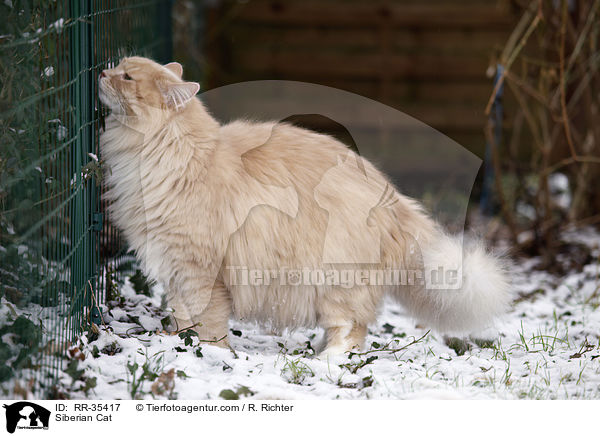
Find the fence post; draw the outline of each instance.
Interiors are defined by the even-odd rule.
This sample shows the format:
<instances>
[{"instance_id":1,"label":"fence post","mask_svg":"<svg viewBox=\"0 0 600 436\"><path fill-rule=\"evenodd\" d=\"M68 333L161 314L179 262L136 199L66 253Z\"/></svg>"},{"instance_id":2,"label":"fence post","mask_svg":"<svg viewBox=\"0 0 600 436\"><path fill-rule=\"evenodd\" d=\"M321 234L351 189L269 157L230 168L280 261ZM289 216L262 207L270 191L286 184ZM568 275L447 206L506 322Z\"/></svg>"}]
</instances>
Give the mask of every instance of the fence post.
<instances>
[{"instance_id":1,"label":"fence post","mask_svg":"<svg viewBox=\"0 0 600 436\"><path fill-rule=\"evenodd\" d=\"M70 216L72 224L71 229L71 243L75 248L71 268L71 286L74 302L72 310L73 322L72 328L74 333L81 330L87 322L84 318L84 307L90 307L92 300L89 278L95 274L95 259L90 255L93 251L92 220L95 187L85 185L94 181L85 181L81 170L89 159L88 153L92 151L93 133L93 96L94 88L91 83L93 72L92 64L93 52L92 23L90 16L92 11L91 0L69 0L70 18L77 21L71 31L71 42L69 46L70 74L74 82L71 89L72 119L72 135L75 139L72 150L70 170L74 171L73 178L77 192L73 200Z\"/></svg>"},{"instance_id":2,"label":"fence post","mask_svg":"<svg viewBox=\"0 0 600 436\"><path fill-rule=\"evenodd\" d=\"M501 83L494 97L494 99L489 117L489 121L492 127L491 138L486 142L486 146L484 160L484 171L482 191L480 203L480 209L483 215L489 216L493 214L495 206L494 199L494 179L495 175L493 162L494 156L494 147L500 147L502 138L503 118L503 107L502 103L503 91L503 83ZM494 82L494 90L504 73L504 68L501 64L497 64Z\"/></svg>"}]
</instances>

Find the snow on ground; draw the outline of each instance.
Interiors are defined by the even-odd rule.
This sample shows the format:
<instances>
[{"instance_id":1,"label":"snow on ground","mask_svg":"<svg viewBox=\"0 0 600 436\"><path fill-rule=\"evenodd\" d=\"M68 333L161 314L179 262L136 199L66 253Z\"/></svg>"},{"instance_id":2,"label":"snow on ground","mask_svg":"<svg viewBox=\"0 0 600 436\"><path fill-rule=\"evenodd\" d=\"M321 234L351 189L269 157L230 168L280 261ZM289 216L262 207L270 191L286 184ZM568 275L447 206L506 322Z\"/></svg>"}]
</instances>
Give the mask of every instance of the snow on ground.
<instances>
[{"instance_id":1,"label":"snow on ground","mask_svg":"<svg viewBox=\"0 0 600 436\"><path fill-rule=\"evenodd\" d=\"M560 278L535 269L538 259L523 261L513 267L516 295L513 308L489 330L466 340L447 338L418 325L404 314L402 307L392 302L386 302L376 324L371 326L363 354L343 355L331 360L320 360L314 356L323 346L323 332L319 330L299 330L276 335L252 323L230 322L230 342L235 351L198 343L197 338L165 334L161 322L168 314L161 306L161 290L156 286L152 297L136 294L129 280L120 290L121 297L104 309L104 323L99 332L89 332L71 350L55 394L61 398L129 399L133 398L208 399L229 398L286 399L600 399L600 234L579 232L571 235L571 239L594 247L591 261L579 272ZM1 396L11 397L5 388Z\"/></svg>"},{"instance_id":2,"label":"snow on ground","mask_svg":"<svg viewBox=\"0 0 600 436\"><path fill-rule=\"evenodd\" d=\"M535 270L536 259L515 266L515 287L518 292L513 309L481 338L462 340L448 338L415 325L398 304L387 302L376 324L369 328L367 354L340 357L331 361L316 359L313 350L322 347L323 332L318 330L301 330L277 336L251 323L231 322L230 342L235 351L198 343L196 337L189 337L187 346L179 336L150 332L162 329L160 319L167 313L158 308L160 298L136 295L129 283L121 288L125 303L105 313L106 326L94 341L82 338L84 359L79 366L87 375L76 380L64 372L61 382L72 398L126 399L141 398L215 399L220 398L291 399L531 399L600 399L600 236L579 234L578 239L594 245L593 260L582 271L560 279ZM95 387L84 389L85 381L94 377Z\"/></svg>"}]
</instances>

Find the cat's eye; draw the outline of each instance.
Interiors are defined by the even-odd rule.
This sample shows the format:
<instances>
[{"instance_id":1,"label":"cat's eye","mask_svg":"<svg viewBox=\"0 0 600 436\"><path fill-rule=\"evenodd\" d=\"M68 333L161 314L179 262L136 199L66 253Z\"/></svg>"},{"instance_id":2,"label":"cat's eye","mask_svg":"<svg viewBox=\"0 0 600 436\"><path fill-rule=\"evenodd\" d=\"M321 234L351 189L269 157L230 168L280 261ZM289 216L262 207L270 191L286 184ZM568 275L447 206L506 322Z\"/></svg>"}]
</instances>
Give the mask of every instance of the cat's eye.
<instances>
[{"instance_id":1,"label":"cat's eye","mask_svg":"<svg viewBox=\"0 0 600 436\"><path fill-rule=\"evenodd\" d=\"M123 77L125 81L126 80L133 80L131 76L128 75L130 74L124 73Z\"/></svg>"}]
</instances>

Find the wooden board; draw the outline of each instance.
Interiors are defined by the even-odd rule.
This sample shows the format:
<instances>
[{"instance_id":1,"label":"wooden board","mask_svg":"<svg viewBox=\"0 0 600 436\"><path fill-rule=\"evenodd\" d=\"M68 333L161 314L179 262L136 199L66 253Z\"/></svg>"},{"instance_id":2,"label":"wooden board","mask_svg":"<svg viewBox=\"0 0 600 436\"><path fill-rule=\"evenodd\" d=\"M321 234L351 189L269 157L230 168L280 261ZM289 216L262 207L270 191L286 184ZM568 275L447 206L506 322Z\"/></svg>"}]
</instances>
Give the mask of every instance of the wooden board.
<instances>
[{"instance_id":1,"label":"wooden board","mask_svg":"<svg viewBox=\"0 0 600 436\"><path fill-rule=\"evenodd\" d=\"M493 56L504 44L518 17L513 15L507 0L432 0L422 1L398 0L378 1L340 0L318 1L251 0L247 2L222 2L208 8L205 51L207 58L208 88L245 81L271 79L302 81L335 87L380 101L412 116L447 134L478 154L483 150L486 117L483 112L493 87L491 78L487 74ZM507 107L514 107L513 102L507 101Z\"/></svg>"}]
</instances>

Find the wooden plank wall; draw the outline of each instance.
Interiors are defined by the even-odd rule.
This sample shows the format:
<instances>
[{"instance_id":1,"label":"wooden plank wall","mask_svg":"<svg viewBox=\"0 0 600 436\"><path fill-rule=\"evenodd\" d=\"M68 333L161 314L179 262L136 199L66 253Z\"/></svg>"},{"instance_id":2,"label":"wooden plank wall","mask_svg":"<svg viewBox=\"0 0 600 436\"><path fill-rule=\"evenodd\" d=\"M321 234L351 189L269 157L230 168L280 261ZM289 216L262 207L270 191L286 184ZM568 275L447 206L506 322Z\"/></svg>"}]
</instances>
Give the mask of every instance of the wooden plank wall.
<instances>
[{"instance_id":1,"label":"wooden plank wall","mask_svg":"<svg viewBox=\"0 0 600 436\"><path fill-rule=\"evenodd\" d=\"M205 35L206 81L209 88L248 80L271 79L299 80L336 87L380 101L411 115L443 132L479 155L483 157L485 119L483 111L492 89L492 81L486 74L495 53L501 49L517 19L508 0L388 0L376 1L338 0L320 1L249 0L245 2L218 2L205 10L206 24Z\"/></svg>"}]
</instances>

